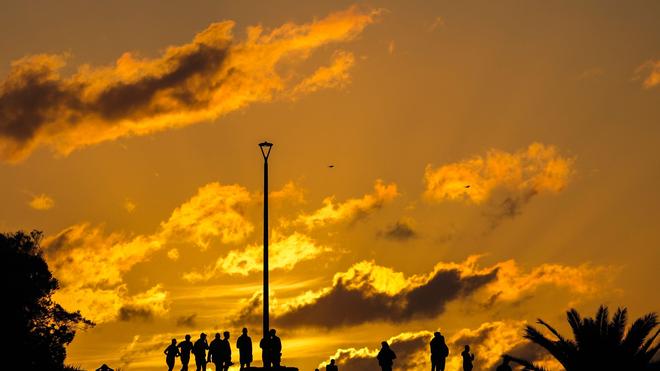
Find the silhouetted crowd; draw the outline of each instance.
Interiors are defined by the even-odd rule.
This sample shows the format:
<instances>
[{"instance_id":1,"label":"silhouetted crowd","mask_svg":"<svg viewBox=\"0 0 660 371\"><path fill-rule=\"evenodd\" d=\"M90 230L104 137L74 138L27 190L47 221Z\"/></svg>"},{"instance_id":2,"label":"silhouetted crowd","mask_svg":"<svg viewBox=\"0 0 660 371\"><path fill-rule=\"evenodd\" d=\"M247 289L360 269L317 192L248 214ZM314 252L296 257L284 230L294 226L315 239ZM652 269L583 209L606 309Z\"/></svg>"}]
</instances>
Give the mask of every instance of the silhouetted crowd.
<instances>
[{"instance_id":1,"label":"silhouetted crowd","mask_svg":"<svg viewBox=\"0 0 660 371\"><path fill-rule=\"evenodd\" d=\"M207 363L214 363L216 371L227 371L232 364L232 351L230 341L230 332L224 331L222 338L218 332L212 341L208 343L206 334L202 332L196 341L192 344L190 335L186 335L184 341L177 343L177 339L172 339L171 344L164 350L168 371L174 370L176 357L179 357L182 365L181 371L187 371L192 353L195 359L196 371L206 371ZM280 368L282 346L280 338L276 336L276 329L271 329L267 337L260 341L263 363L270 368ZM248 368L253 361L252 341L246 328L243 328L242 333L236 341L236 347L239 351L240 369Z\"/></svg>"},{"instance_id":2,"label":"silhouetted crowd","mask_svg":"<svg viewBox=\"0 0 660 371\"><path fill-rule=\"evenodd\" d=\"M190 340L190 335L185 335L185 340L177 344L177 339L172 339L171 344L164 350L168 371L174 370L176 357L179 357L182 365L181 371L187 371L191 355L195 357L196 371L206 371L206 365L211 362L215 365L215 371L227 371L232 364L232 351L230 343L230 332L224 331L222 338L218 332L209 344L206 333L202 333L193 344ZM275 329L271 329L267 337L260 340L260 347L262 351L262 358L265 368L281 369L282 343ZM440 332L435 332L433 337L429 344L430 349L431 371L444 371L449 350L444 337ZM252 341L248 334L248 330L244 327L236 342L236 347L239 351L240 369L248 368L253 361L252 348ZM382 371L392 371L396 355L387 342L383 341L376 359ZM472 371L475 355L470 352L470 346L466 345L461 353L463 369L465 371ZM509 364L509 359L505 357L502 364L498 366L497 371L511 371ZM339 371L335 360L331 359L330 363L325 367L325 371Z\"/></svg>"}]
</instances>

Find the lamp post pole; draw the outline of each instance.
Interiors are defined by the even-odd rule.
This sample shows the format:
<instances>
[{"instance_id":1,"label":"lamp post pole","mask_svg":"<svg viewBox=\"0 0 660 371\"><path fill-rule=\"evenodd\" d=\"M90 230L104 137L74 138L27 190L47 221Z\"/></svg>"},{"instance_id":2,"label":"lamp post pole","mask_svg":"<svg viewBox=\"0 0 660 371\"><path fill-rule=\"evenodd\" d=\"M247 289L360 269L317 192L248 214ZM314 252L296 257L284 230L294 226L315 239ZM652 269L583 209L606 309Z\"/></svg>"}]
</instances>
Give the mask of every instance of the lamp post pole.
<instances>
[{"instance_id":1,"label":"lamp post pole","mask_svg":"<svg viewBox=\"0 0 660 371\"><path fill-rule=\"evenodd\" d=\"M273 144L265 141L259 144L264 160L264 189L263 194L264 198L263 243L264 250L263 255L263 326L263 339L267 339L269 335L269 280L268 251L268 168L268 158ZM271 368L268 363L264 368Z\"/></svg>"}]
</instances>

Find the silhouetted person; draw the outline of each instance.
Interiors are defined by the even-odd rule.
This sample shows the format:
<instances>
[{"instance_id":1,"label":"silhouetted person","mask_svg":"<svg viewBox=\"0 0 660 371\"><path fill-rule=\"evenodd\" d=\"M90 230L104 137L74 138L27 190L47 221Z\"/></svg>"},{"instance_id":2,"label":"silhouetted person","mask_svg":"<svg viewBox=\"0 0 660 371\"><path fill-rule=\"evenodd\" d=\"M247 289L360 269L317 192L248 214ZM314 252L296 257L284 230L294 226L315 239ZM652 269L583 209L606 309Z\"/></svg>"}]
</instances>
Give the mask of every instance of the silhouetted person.
<instances>
[{"instance_id":1,"label":"silhouetted person","mask_svg":"<svg viewBox=\"0 0 660 371\"><path fill-rule=\"evenodd\" d=\"M172 371L174 367L175 363L175 359L179 356L179 352L176 339L172 339L170 344L164 351L165 356L166 354L166 363L168 367L168 371Z\"/></svg>"},{"instance_id":2,"label":"silhouetted person","mask_svg":"<svg viewBox=\"0 0 660 371\"><path fill-rule=\"evenodd\" d=\"M216 333L214 339L210 342L208 355L207 362L212 362L215 366L215 370L218 371L222 370L222 362L223 358L222 353L222 341L219 333Z\"/></svg>"},{"instance_id":3,"label":"silhouetted person","mask_svg":"<svg viewBox=\"0 0 660 371\"><path fill-rule=\"evenodd\" d=\"M181 371L188 371L188 366L190 359L190 354L194 344L190 341L191 337L189 334L185 335L185 340L179 343L178 346L180 354L180 358L182 365Z\"/></svg>"},{"instance_id":4,"label":"silhouetted person","mask_svg":"<svg viewBox=\"0 0 660 371\"><path fill-rule=\"evenodd\" d=\"M326 365L326 371L338 371L338 367L335 363L335 359L331 359L330 364Z\"/></svg>"},{"instance_id":5,"label":"silhouetted person","mask_svg":"<svg viewBox=\"0 0 660 371\"><path fill-rule=\"evenodd\" d=\"M512 371L511 365L510 367L509 365L510 359L509 357L505 355L503 358L503 360L502 364L497 367L496 371Z\"/></svg>"},{"instance_id":6,"label":"silhouetted person","mask_svg":"<svg viewBox=\"0 0 660 371\"><path fill-rule=\"evenodd\" d=\"M382 371L391 371L393 366L393 362L396 358L396 354L392 351L387 342L383 341L381 344L382 346L377 356L377 359Z\"/></svg>"},{"instance_id":7,"label":"silhouetted person","mask_svg":"<svg viewBox=\"0 0 660 371\"><path fill-rule=\"evenodd\" d=\"M250 366L253 360L252 349L252 341L248 334L247 328L243 328L242 335L237 338L236 346L239 350L239 356L240 368L243 369Z\"/></svg>"},{"instance_id":8,"label":"silhouetted person","mask_svg":"<svg viewBox=\"0 0 660 371\"><path fill-rule=\"evenodd\" d=\"M273 368L278 368L280 367L282 352L282 346L280 338L276 336L276 329L271 329L269 333L270 336L269 341L270 354L269 355L271 364Z\"/></svg>"},{"instance_id":9,"label":"silhouetted person","mask_svg":"<svg viewBox=\"0 0 660 371\"><path fill-rule=\"evenodd\" d=\"M270 342L269 335L268 337L262 338L260 341L260 347L262 350L262 357L263 367L266 368L270 368Z\"/></svg>"},{"instance_id":10,"label":"silhouetted person","mask_svg":"<svg viewBox=\"0 0 660 371\"><path fill-rule=\"evenodd\" d=\"M209 348L206 338L206 333L201 333L199 339L194 343L193 348L193 353L195 357L196 371L206 371L206 352Z\"/></svg>"},{"instance_id":11,"label":"silhouetted person","mask_svg":"<svg viewBox=\"0 0 660 371\"><path fill-rule=\"evenodd\" d=\"M448 357L449 351L444 338L440 332L435 332L433 338L430 342L431 362L432 367L432 371L445 371L446 358Z\"/></svg>"},{"instance_id":12,"label":"silhouetted person","mask_svg":"<svg viewBox=\"0 0 660 371\"><path fill-rule=\"evenodd\" d=\"M469 345L465 345L464 351L461 353L463 360L463 370L466 371L471 371L473 368L473 362L475 358L474 354L471 354Z\"/></svg>"},{"instance_id":13,"label":"silhouetted person","mask_svg":"<svg viewBox=\"0 0 660 371\"><path fill-rule=\"evenodd\" d=\"M96 371L113 371L115 370L111 368L105 364L102 364L100 367L95 370Z\"/></svg>"},{"instance_id":14,"label":"silhouetted person","mask_svg":"<svg viewBox=\"0 0 660 371\"><path fill-rule=\"evenodd\" d=\"M231 360L231 348L229 340L231 334L226 330L223 334L224 338L221 341L221 354L220 352L222 365L224 371L227 371L228 369L233 363Z\"/></svg>"}]
</instances>

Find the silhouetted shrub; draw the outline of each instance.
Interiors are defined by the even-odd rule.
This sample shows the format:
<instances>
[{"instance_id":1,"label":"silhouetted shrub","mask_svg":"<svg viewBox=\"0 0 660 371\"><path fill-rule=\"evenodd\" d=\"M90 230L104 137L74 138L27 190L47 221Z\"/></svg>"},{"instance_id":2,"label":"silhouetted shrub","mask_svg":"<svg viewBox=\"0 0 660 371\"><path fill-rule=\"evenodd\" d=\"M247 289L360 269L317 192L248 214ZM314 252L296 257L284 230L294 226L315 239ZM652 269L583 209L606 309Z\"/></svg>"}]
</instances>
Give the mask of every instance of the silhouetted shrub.
<instances>
[{"instance_id":1,"label":"silhouetted shrub","mask_svg":"<svg viewBox=\"0 0 660 371\"><path fill-rule=\"evenodd\" d=\"M5 312L3 337L7 340L4 354L20 362L22 370L64 370L64 362L66 355L65 346L73 341L76 330L82 327L93 326L92 322L86 319L78 312L68 312L52 300L53 293L59 288L58 282L52 275L41 253L40 244L42 232L34 231L28 234L21 231L14 233L0 234L0 267L1 287L7 298L4 302Z\"/></svg>"}]
</instances>

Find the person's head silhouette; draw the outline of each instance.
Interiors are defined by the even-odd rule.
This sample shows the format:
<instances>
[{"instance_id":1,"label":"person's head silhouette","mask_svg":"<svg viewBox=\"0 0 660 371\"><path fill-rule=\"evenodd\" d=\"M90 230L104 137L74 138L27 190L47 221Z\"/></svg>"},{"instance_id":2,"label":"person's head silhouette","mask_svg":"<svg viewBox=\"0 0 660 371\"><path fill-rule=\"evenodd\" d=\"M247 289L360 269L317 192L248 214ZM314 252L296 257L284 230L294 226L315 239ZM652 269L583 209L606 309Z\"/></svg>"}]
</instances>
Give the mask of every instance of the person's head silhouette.
<instances>
[{"instance_id":1,"label":"person's head silhouette","mask_svg":"<svg viewBox=\"0 0 660 371\"><path fill-rule=\"evenodd\" d=\"M208 336L204 333L201 333L200 336L201 339L204 339Z\"/></svg>"},{"instance_id":2,"label":"person's head silhouette","mask_svg":"<svg viewBox=\"0 0 660 371\"><path fill-rule=\"evenodd\" d=\"M434 337L438 338L439 336L440 338L441 334L439 331L434 333Z\"/></svg>"},{"instance_id":3,"label":"person's head silhouette","mask_svg":"<svg viewBox=\"0 0 660 371\"><path fill-rule=\"evenodd\" d=\"M191 336L188 334L185 335L185 340L188 341L191 339Z\"/></svg>"},{"instance_id":4,"label":"person's head silhouette","mask_svg":"<svg viewBox=\"0 0 660 371\"><path fill-rule=\"evenodd\" d=\"M242 331L243 334L246 335L248 334L248 330L247 328L243 328Z\"/></svg>"},{"instance_id":5,"label":"person's head silhouette","mask_svg":"<svg viewBox=\"0 0 660 371\"><path fill-rule=\"evenodd\" d=\"M389 346L387 342L386 341L382 341L381 345L382 345L383 348L389 348Z\"/></svg>"},{"instance_id":6,"label":"person's head silhouette","mask_svg":"<svg viewBox=\"0 0 660 371\"><path fill-rule=\"evenodd\" d=\"M215 339L220 339L220 334L218 333L215 334Z\"/></svg>"},{"instance_id":7,"label":"person's head silhouette","mask_svg":"<svg viewBox=\"0 0 660 371\"><path fill-rule=\"evenodd\" d=\"M276 331L275 329L271 329L269 332L270 336L273 337L271 336L276 336Z\"/></svg>"},{"instance_id":8,"label":"person's head silhouette","mask_svg":"<svg viewBox=\"0 0 660 371\"><path fill-rule=\"evenodd\" d=\"M331 359L330 363L331 365L335 365L335 359Z\"/></svg>"},{"instance_id":9,"label":"person's head silhouette","mask_svg":"<svg viewBox=\"0 0 660 371\"><path fill-rule=\"evenodd\" d=\"M175 345L177 343L176 339L172 339L171 341L172 345Z\"/></svg>"},{"instance_id":10,"label":"person's head silhouette","mask_svg":"<svg viewBox=\"0 0 660 371\"><path fill-rule=\"evenodd\" d=\"M469 345L465 345L465 347L464 348L466 352L469 352L470 350L470 346Z\"/></svg>"},{"instance_id":11,"label":"person's head silhouette","mask_svg":"<svg viewBox=\"0 0 660 371\"><path fill-rule=\"evenodd\" d=\"M227 331L226 331L222 334L224 335L224 339L229 339L230 335L231 334Z\"/></svg>"}]
</instances>

